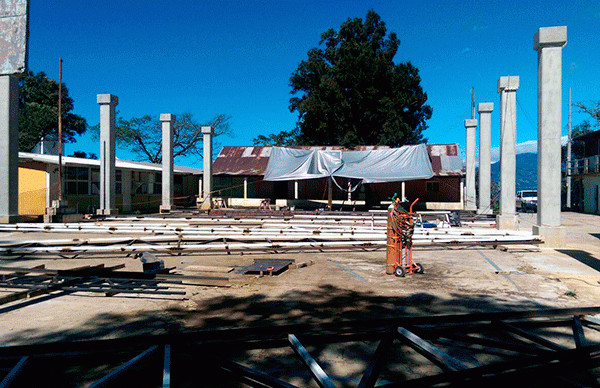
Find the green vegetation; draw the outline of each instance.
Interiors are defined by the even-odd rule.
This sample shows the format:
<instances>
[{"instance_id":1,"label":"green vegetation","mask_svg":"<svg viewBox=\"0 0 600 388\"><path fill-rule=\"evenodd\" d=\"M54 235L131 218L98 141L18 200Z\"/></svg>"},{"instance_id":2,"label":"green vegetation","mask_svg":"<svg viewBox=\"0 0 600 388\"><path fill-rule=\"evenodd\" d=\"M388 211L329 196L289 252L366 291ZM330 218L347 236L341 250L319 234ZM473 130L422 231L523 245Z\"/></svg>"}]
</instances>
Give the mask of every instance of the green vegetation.
<instances>
[{"instance_id":1,"label":"green vegetation","mask_svg":"<svg viewBox=\"0 0 600 388\"><path fill-rule=\"evenodd\" d=\"M253 140L258 145L288 145L295 144L318 145L340 145L351 148L355 145L380 145L397 146L425 142L422 132L427 128L426 121L432 116L432 108L426 104L427 95L421 88L418 69L409 62L396 64L393 60L401 43L394 32L387 34L386 26L378 14L372 10L367 13L364 23L361 18L349 19L341 25L339 32L331 29L322 34L319 48L312 48L308 53L308 59L302 61L290 78L291 94L295 96L290 99L290 111L298 113L298 121L294 130L259 137Z\"/></svg>"}]
</instances>

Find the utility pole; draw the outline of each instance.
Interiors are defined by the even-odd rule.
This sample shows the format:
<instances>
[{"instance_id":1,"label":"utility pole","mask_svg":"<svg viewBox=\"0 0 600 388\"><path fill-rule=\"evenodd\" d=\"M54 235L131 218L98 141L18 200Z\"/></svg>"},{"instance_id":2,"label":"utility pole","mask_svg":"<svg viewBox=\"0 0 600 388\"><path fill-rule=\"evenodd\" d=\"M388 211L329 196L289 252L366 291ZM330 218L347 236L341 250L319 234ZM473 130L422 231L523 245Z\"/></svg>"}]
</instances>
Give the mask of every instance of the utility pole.
<instances>
[{"instance_id":1,"label":"utility pole","mask_svg":"<svg viewBox=\"0 0 600 388\"><path fill-rule=\"evenodd\" d=\"M569 103L568 126L568 139L567 144L566 167L566 187L567 191L566 196L566 206L569 210L572 204L571 203L571 174L572 176L571 165L572 127L572 109L571 88L569 88Z\"/></svg>"},{"instance_id":2,"label":"utility pole","mask_svg":"<svg viewBox=\"0 0 600 388\"><path fill-rule=\"evenodd\" d=\"M59 206L62 201L63 197L62 189L63 187L63 180L62 157L62 58L59 58L59 82L58 105L58 196Z\"/></svg>"},{"instance_id":3,"label":"utility pole","mask_svg":"<svg viewBox=\"0 0 600 388\"><path fill-rule=\"evenodd\" d=\"M471 95L472 99L471 103L472 113L471 119L475 119L475 100L474 87L472 87L471 90Z\"/></svg>"}]
</instances>

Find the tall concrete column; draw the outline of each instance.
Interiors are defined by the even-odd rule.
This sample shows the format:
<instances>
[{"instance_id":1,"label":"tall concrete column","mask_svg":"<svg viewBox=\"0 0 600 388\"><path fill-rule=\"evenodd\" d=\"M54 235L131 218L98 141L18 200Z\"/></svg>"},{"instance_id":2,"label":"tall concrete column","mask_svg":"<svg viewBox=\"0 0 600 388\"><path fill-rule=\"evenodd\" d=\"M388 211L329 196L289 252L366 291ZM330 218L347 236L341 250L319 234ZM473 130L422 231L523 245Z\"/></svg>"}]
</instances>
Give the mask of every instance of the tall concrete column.
<instances>
[{"instance_id":1,"label":"tall concrete column","mask_svg":"<svg viewBox=\"0 0 600 388\"><path fill-rule=\"evenodd\" d=\"M173 138L174 132L173 127L175 119L175 116L171 114L161 114L160 119L162 126L162 204L160 207L160 213L168 213L175 209L173 198L174 194L173 151Z\"/></svg>"},{"instance_id":2,"label":"tall concrete column","mask_svg":"<svg viewBox=\"0 0 600 388\"><path fill-rule=\"evenodd\" d=\"M464 123L466 130L466 187L465 210L476 210L476 199L475 176L475 159L476 137L476 129L478 122L476 119L466 119Z\"/></svg>"},{"instance_id":3,"label":"tall concrete column","mask_svg":"<svg viewBox=\"0 0 600 388\"><path fill-rule=\"evenodd\" d=\"M0 75L0 180L2 183L0 186L0 223L6 223L17 222L18 216L18 128L19 98L18 75Z\"/></svg>"},{"instance_id":4,"label":"tall concrete column","mask_svg":"<svg viewBox=\"0 0 600 388\"><path fill-rule=\"evenodd\" d=\"M115 165L115 108L118 103L118 97L110 94L97 94L97 101L100 106L100 207L96 213L100 215L110 215L119 214L115 202L115 184L116 180Z\"/></svg>"},{"instance_id":5,"label":"tall concrete column","mask_svg":"<svg viewBox=\"0 0 600 388\"><path fill-rule=\"evenodd\" d=\"M496 221L498 229L516 229L518 225L517 219L515 202L516 192L516 91L519 86L519 76L501 76L498 82L498 92L500 96L500 184L500 213L497 217Z\"/></svg>"},{"instance_id":6,"label":"tall concrete column","mask_svg":"<svg viewBox=\"0 0 600 388\"><path fill-rule=\"evenodd\" d=\"M479 122L480 127L479 134L479 183L478 214L492 214L491 201L491 158L490 154L491 146L491 113L494 107L494 103L489 102L478 104Z\"/></svg>"},{"instance_id":7,"label":"tall concrete column","mask_svg":"<svg viewBox=\"0 0 600 388\"><path fill-rule=\"evenodd\" d=\"M562 48L567 44L567 26L540 28L534 37L534 48L538 53L538 203L537 224L533 228L533 233L543 237L547 246L554 247L560 247L565 245L566 237L566 231L561 225L561 148L562 114Z\"/></svg>"},{"instance_id":8,"label":"tall concrete column","mask_svg":"<svg viewBox=\"0 0 600 388\"><path fill-rule=\"evenodd\" d=\"M203 209L208 209L212 208L212 145L213 128L210 126L203 126L201 130L203 135L203 191L202 195L203 201L201 207Z\"/></svg>"}]
</instances>

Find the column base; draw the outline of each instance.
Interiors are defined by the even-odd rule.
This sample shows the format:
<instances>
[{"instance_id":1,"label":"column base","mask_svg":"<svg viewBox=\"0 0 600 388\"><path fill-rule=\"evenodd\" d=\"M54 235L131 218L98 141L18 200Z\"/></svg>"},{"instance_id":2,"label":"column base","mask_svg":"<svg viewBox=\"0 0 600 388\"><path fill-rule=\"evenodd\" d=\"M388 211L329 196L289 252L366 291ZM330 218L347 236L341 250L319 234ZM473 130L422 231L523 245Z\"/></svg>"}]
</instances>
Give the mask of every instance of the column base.
<instances>
[{"instance_id":1,"label":"column base","mask_svg":"<svg viewBox=\"0 0 600 388\"><path fill-rule=\"evenodd\" d=\"M112 215L117 215L119 214L118 209L97 209L96 214L99 215L111 216Z\"/></svg>"},{"instance_id":2,"label":"column base","mask_svg":"<svg viewBox=\"0 0 600 388\"><path fill-rule=\"evenodd\" d=\"M208 210L212 209L212 198L208 197L206 198L198 198L197 201L197 207L201 210Z\"/></svg>"},{"instance_id":3,"label":"column base","mask_svg":"<svg viewBox=\"0 0 600 388\"><path fill-rule=\"evenodd\" d=\"M168 205L168 206L161 205L159 208L159 212L162 213L169 213L172 211L176 210L176 206L172 205Z\"/></svg>"},{"instance_id":4,"label":"column base","mask_svg":"<svg viewBox=\"0 0 600 388\"><path fill-rule=\"evenodd\" d=\"M467 203L464 208L465 211L475 211L477 210L477 206L473 204Z\"/></svg>"},{"instance_id":5,"label":"column base","mask_svg":"<svg viewBox=\"0 0 600 388\"><path fill-rule=\"evenodd\" d=\"M23 217L20 215L4 215L0 216L0 224L12 224L20 222L22 222Z\"/></svg>"},{"instance_id":6,"label":"column base","mask_svg":"<svg viewBox=\"0 0 600 388\"><path fill-rule=\"evenodd\" d=\"M492 214L493 212L493 210L489 207L485 209L477 209L477 214Z\"/></svg>"},{"instance_id":7,"label":"column base","mask_svg":"<svg viewBox=\"0 0 600 388\"><path fill-rule=\"evenodd\" d=\"M518 227L518 216L515 214L507 214L505 215L497 215L496 218L496 228L500 230L516 230Z\"/></svg>"},{"instance_id":8,"label":"column base","mask_svg":"<svg viewBox=\"0 0 600 388\"><path fill-rule=\"evenodd\" d=\"M555 226L533 225L532 232L534 235L538 235L542 237L544 241L544 247L551 248L561 248L566 246L567 240L567 232L565 226Z\"/></svg>"}]
</instances>

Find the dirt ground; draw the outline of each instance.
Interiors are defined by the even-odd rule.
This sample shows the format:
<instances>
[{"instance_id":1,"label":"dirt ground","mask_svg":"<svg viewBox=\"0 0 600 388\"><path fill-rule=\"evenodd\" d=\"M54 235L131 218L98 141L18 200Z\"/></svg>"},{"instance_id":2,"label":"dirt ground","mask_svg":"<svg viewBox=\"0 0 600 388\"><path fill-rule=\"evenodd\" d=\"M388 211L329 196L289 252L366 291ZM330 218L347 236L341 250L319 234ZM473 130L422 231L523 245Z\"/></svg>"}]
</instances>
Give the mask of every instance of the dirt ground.
<instances>
[{"instance_id":1,"label":"dirt ground","mask_svg":"<svg viewBox=\"0 0 600 388\"><path fill-rule=\"evenodd\" d=\"M542 248L534 251L526 247L511 247L507 250L490 248L415 249L414 258L424 266L425 274L414 274L401 278L385 274L385 250L345 252L266 254L231 254L165 257L165 266L176 267L177 274L227 276L231 287L181 286L186 292L185 297L163 296L116 295L111 297L81 293L66 295L59 293L0 306L0 343L4 345L25 344L71 339L110 338L143 333L155 334L209 328L239 327L278 323L319 323L339 320L412 315L536 309L546 307L596 306L600 304L600 220L597 216L564 212L561 220L568 231L569 245L561 250ZM277 276L255 276L236 273L207 273L193 272L185 269L203 266L239 268L251 264L255 258L288 258L313 265L287 271ZM127 270L141 270L140 260L121 256L101 259L2 260L1 265L28 267L42 264L51 269L60 269L92 264L114 265L124 263ZM58 238L50 233L3 233L0 240ZM520 214L520 229L531 230L536 214Z\"/></svg>"}]
</instances>

